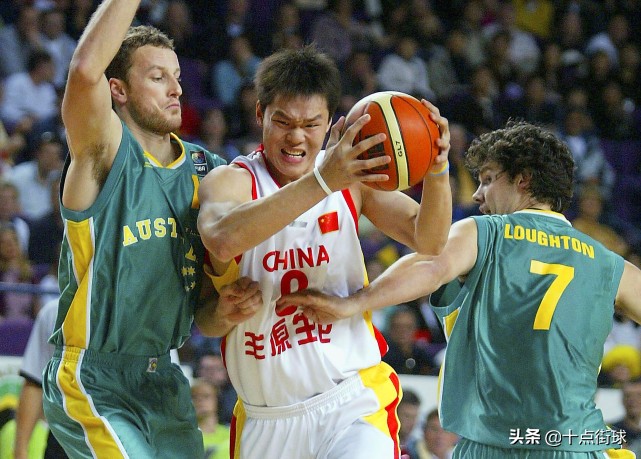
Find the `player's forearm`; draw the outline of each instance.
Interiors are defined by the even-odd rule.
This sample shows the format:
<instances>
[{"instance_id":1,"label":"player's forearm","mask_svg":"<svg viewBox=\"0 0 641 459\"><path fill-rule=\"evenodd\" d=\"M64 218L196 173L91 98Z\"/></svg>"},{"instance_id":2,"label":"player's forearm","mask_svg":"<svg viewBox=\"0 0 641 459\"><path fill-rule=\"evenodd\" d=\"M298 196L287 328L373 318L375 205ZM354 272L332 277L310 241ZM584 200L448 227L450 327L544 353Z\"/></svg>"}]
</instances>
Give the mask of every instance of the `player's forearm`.
<instances>
[{"instance_id":1,"label":"player's forearm","mask_svg":"<svg viewBox=\"0 0 641 459\"><path fill-rule=\"evenodd\" d=\"M43 416L42 399L42 390L39 386L32 382L27 380L24 384L20 395L19 404L16 413L16 433L14 445L15 455L16 458L26 458L27 456L29 442L37 421Z\"/></svg>"},{"instance_id":2,"label":"player's forearm","mask_svg":"<svg viewBox=\"0 0 641 459\"><path fill-rule=\"evenodd\" d=\"M93 81L99 81L121 45L127 31L132 23L141 0L105 0L92 16L79 41L73 56L70 68L71 73L77 73Z\"/></svg>"},{"instance_id":3,"label":"player's forearm","mask_svg":"<svg viewBox=\"0 0 641 459\"><path fill-rule=\"evenodd\" d=\"M443 282L440 267L431 261L433 257L421 255L414 253L403 257L394 263L383 273L376 278L370 285L350 297L358 303L359 311L376 310L384 307L408 302L427 295L438 289Z\"/></svg>"},{"instance_id":4,"label":"player's forearm","mask_svg":"<svg viewBox=\"0 0 641 459\"><path fill-rule=\"evenodd\" d=\"M423 181L423 188L420 207L415 228L415 239L417 243L417 252L428 255L438 255L443 249L447 241L451 224L452 208L452 197L448 170L438 175L427 174Z\"/></svg>"},{"instance_id":5,"label":"player's forearm","mask_svg":"<svg viewBox=\"0 0 641 459\"><path fill-rule=\"evenodd\" d=\"M221 218L215 221L199 220L199 229L204 245L219 262L227 262L235 257L256 246L275 234L323 199L326 195L312 174L307 175L283 187L277 192L267 197L242 204L227 213Z\"/></svg>"}]
</instances>

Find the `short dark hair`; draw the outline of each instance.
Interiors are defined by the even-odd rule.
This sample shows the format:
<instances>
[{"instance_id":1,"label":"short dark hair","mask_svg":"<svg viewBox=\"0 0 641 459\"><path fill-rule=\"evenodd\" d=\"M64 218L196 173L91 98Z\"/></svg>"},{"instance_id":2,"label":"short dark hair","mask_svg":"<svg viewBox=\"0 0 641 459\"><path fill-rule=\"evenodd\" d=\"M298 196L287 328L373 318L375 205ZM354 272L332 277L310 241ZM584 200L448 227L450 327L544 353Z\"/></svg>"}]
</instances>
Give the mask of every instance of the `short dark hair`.
<instances>
[{"instance_id":1,"label":"short dark hair","mask_svg":"<svg viewBox=\"0 0 641 459\"><path fill-rule=\"evenodd\" d=\"M31 72L37 68L44 63L49 63L53 62L52 56L45 50L39 49L35 49L29 54L27 62L27 71Z\"/></svg>"},{"instance_id":2,"label":"short dark hair","mask_svg":"<svg viewBox=\"0 0 641 459\"><path fill-rule=\"evenodd\" d=\"M473 140L466 155L466 166L477 177L480 168L488 162L496 162L512 181L520 173L528 173L532 175L528 192L540 202L549 204L554 212L562 212L568 208L572 200L575 163L567 144L547 129L527 122L510 120L505 127L482 135Z\"/></svg>"},{"instance_id":3,"label":"short dark hair","mask_svg":"<svg viewBox=\"0 0 641 459\"><path fill-rule=\"evenodd\" d=\"M174 43L166 34L152 26L145 25L130 27L116 55L112 60L105 72L107 79L116 78L127 82L127 74L132 65L132 54L139 48L147 45L174 50Z\"/></svg>"},{"instance_id":4,"label":"short dark hair","mask_svg":"<svg viewBox=\"0 0 641 459\"><path fill-rule=\"evenodd\" d=\"M417 405L417 406L421 404L421 401L418 395L413 391L409 389L405 389L403 392L403 395L400 403L404 404Z\"/></svg>"},{"instance_id":5,"label":"short dark hair","mask_svg":"<svg viewBox=\"0 0 641 459\"><path fill-rule=\"evenodd\" d=\"M259 68L255 77L255 84L258 100L263 111L279 95L290 97L319 95L326 99L330 118L334 115L340 100L341 90L340 73L334 61L327 55L321 52L313 45L307 45L300 49L283 49L264 59Z\"/></svg>"}]
</instances>

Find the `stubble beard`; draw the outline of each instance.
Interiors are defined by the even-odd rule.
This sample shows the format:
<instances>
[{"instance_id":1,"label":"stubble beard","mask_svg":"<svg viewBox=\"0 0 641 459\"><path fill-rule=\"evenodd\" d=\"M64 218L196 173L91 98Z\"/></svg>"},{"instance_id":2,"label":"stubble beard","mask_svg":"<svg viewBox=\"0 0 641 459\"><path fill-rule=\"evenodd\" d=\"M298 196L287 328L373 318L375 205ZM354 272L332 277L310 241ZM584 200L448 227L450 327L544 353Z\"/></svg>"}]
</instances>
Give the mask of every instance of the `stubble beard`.
<instances>
[{"instance_id":1,"label":"stubble beard","mask_svg":"<svg viewBox=\"0 0 641 459\"><path fill-rule=\"evenodd\" d=\"M146 130L159 135L165 135L179 130L181 126L182 120L180 116L176 118L172 117L170 118L152 110L147 108L136 100L134 100L128 107L130 115L134 122L139 126Z\"/></svg>"}]
</instances>

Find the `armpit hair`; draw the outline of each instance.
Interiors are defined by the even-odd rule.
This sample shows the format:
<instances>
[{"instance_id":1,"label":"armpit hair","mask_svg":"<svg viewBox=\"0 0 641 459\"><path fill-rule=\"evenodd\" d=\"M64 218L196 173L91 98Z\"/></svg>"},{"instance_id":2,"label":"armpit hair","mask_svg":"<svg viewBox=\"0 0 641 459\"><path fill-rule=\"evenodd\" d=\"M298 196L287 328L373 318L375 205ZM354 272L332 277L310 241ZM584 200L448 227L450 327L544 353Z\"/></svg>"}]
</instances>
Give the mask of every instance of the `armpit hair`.
<instances>
[{"instance_id":1,"label":"armpit hair","mask_svg":"<svg viewBox=\"0 0 641 459\"><path fill-rule=\"evenodd\" d=\"M87 152L91 159L93 165L92 172L93 179L98 183L100 189L102 189L106 181L110 169L110 165L106 164L106 160L107 144L98 144L89 148Z\"/></svg>"}]
</instances>

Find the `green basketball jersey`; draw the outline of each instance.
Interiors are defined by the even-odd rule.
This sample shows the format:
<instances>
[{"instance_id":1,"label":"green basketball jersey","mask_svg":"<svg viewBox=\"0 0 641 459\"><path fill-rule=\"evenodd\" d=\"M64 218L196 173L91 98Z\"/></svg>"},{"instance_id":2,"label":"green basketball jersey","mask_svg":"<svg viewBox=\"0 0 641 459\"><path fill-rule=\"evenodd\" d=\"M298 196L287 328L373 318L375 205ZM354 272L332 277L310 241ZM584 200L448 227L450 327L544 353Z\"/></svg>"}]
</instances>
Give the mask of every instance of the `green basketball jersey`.
<instances>
[{"instance_id":1,"label":"green basketball jersey","mask_svg":"<svg viewBox=\"0 0 641 459\"><path fill-rule=\"evenodd\" d=\"M594 404L598 373L603 353L603 345L612 325L614 300L623 271L623 259L586 235L574 229L562 215L552 212L526 210L510 215L474 217L478 228L478 258L453 301L445 306L436 305L434 309L442 321L448 337L447 349L442 371L439 397L441 418L444 428L476 442L507 448L523 448L588 451L619 447L621 440L615 433L606 430L601 411Z\"/></svg>"},{"instance_id":2,"label":"green basketball jersey","mask_svg":"<svg viewBox=\"0 0 641 459\"><path fill-rule=\"evenodd\" d=\"M135 355L160 355L178 347L188 338L200 290L204 255L205 251L197 231L198 200L197 195L199 180L209 169L225 163L222 159L193 144L185 142L172 135L172 140L183 148L180 156L167 167L160 166L150 152L145 152L123 123L123 137L110 172L96 200L89 209L79 212L62 207L61 211L65 224L59 269L61 295L57 320L51 340L53 344L70 346L102 352ZM68 161L62 179L64 185Z\"/></svg>"}]
</instances>

